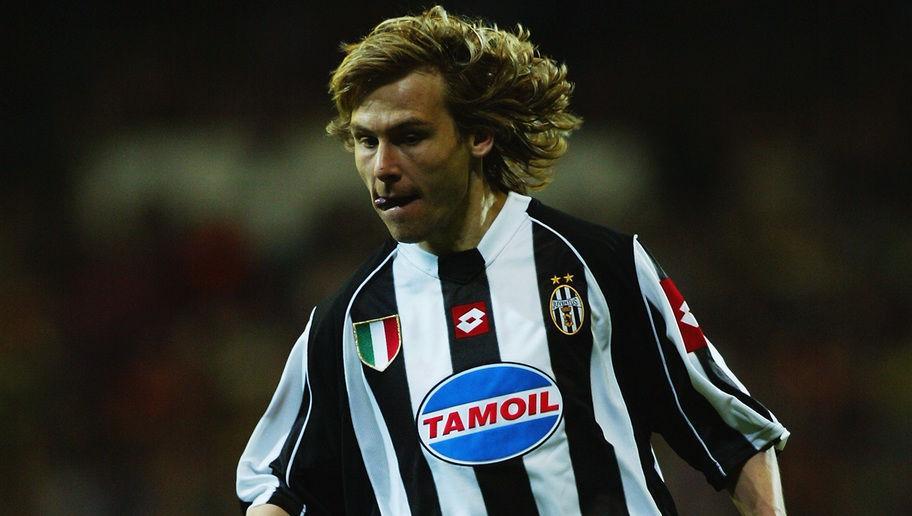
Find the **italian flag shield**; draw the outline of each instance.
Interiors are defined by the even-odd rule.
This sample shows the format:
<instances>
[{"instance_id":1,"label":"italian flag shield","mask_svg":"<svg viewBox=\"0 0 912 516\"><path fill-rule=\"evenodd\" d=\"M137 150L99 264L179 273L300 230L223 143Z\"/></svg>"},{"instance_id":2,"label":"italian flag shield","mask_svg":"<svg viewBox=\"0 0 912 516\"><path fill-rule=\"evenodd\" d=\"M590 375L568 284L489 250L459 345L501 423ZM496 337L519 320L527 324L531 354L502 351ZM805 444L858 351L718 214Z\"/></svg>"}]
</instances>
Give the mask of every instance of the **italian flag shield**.
<instances>
[{"instance_id":1,"label":"italian flag shield","mask_svg":"<svg viewBox=\"0 0 912 516\"><path fill-rule=\"evenodd\" d=\"M383 318L366 321L357 322L353 324L356 347L361 361L366 365L378 371L384 371L397 356L401 348L401 334L398 315L392 315Z\"/></svg>"}]
</instances>

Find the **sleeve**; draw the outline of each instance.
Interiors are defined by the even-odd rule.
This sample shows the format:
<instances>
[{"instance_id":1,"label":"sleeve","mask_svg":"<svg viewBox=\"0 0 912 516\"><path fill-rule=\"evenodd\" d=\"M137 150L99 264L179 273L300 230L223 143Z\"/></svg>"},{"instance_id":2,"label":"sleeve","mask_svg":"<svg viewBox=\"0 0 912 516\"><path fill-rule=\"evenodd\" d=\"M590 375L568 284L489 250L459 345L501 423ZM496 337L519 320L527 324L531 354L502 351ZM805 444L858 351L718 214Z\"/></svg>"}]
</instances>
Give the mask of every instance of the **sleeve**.
<instances>
[{"instance_id":1,"label":"sleeve","mask_svg":"<svg viewBox=\"0 0 912 516\"><path fill-rule=\"evenodd\" d=\"M790 434L770 411L752 397L746 388L729 369L715 347L705 336L689 306L673 282L640 243L634 238L634 256L637 276L652 335L650 340L655 344L665 387L658 391L652 420L655 430L661 434L678 455L705 474L709 482L717 489L725 488L747 460L755 454L774 446L781 450Z\"/></svg>"},{"instance_id":2,"label":"sleeve","mask_svg":"<svg viewBox=\"0 0 912 516\"><path fill-rule=\"evenodd\" d=\"M304 331L292 348L277 388L264 414L256 426L240 458L237 470L236 490L243 512L252 505L271 504L281 507L291 515L297 515L306 510L308 514L328 513L321 498L327 482L334 482L338 461L337 453L327 435L332 435L330 396L315 400L312 390L313 377L308 374L308 349L312 347L314 316L313 311ZM322 477L313 473L322 470Z\"/></svg>"}]
</instances>

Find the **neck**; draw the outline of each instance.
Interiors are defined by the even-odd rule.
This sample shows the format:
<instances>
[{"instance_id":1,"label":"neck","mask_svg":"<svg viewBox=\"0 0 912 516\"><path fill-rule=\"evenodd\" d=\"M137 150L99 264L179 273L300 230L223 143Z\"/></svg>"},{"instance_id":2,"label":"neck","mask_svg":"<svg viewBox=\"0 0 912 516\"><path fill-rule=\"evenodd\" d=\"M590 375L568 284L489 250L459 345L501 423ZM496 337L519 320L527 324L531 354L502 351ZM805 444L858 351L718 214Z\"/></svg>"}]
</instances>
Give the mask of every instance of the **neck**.
<instances>
[{"instance_id":1,"label":"neck","mask_svg":"<svg viewBox=\"0 0 912 516\"><path fill-rule=\"evenodd\" d=\"M421 248L436 255L441 256L475 248L492 224L503 207L507 197L506 193L491 190L485 182L479 181L469 187L464 222L455 229L454 233L447 235L439 235L440 239L427 240L418 244Z\"/></svg>"}]
</instances>

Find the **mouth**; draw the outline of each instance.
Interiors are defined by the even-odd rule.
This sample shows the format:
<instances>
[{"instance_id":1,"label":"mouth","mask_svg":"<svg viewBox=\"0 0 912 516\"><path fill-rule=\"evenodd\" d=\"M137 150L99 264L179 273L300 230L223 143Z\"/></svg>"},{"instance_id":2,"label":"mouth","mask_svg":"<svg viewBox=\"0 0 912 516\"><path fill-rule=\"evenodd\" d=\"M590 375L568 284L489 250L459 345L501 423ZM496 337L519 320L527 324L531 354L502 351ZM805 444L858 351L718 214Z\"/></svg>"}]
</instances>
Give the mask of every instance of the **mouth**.
<instances>
[{"instance_id":1,"label":"mouth","mask_svg":"<svg viewBox=\"0 0 912 516\"><path fill-rule=\"evenodd\" d=\"M399 207L403 207L418 199L419 195L397 195L395 196L390 196L386 197L382 196L377 196L374 200L374 204L377 209L384 211Z\"/></svg>"}]
</instances>

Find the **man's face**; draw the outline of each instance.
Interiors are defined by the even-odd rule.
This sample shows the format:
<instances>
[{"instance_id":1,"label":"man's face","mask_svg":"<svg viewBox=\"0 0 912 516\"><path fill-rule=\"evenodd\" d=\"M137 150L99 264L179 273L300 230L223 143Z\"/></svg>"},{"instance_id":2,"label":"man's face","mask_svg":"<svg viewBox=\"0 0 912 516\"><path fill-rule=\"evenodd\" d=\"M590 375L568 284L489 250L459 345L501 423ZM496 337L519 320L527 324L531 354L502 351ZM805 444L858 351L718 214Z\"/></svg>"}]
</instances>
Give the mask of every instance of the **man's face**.
<instances>
[{"instance_id":1,"label":"man's face","mask_svg":"<svg viewBox=\"0 0 912 516\"><path fill-rule=\"evenodd\" d=\"M458 239L467 222L482 175L471 171L472 160L484 155L489 147L477 145L475 136L460 137L455 122L445 107L443 81L439 74L428 71L416 71L397 81L379 88L368 95L352 114L351 121L356 166L371 195L374 207L394 238L400 242L421 243L428 250L446 250Z\"/></svg>"}]
</instances>

